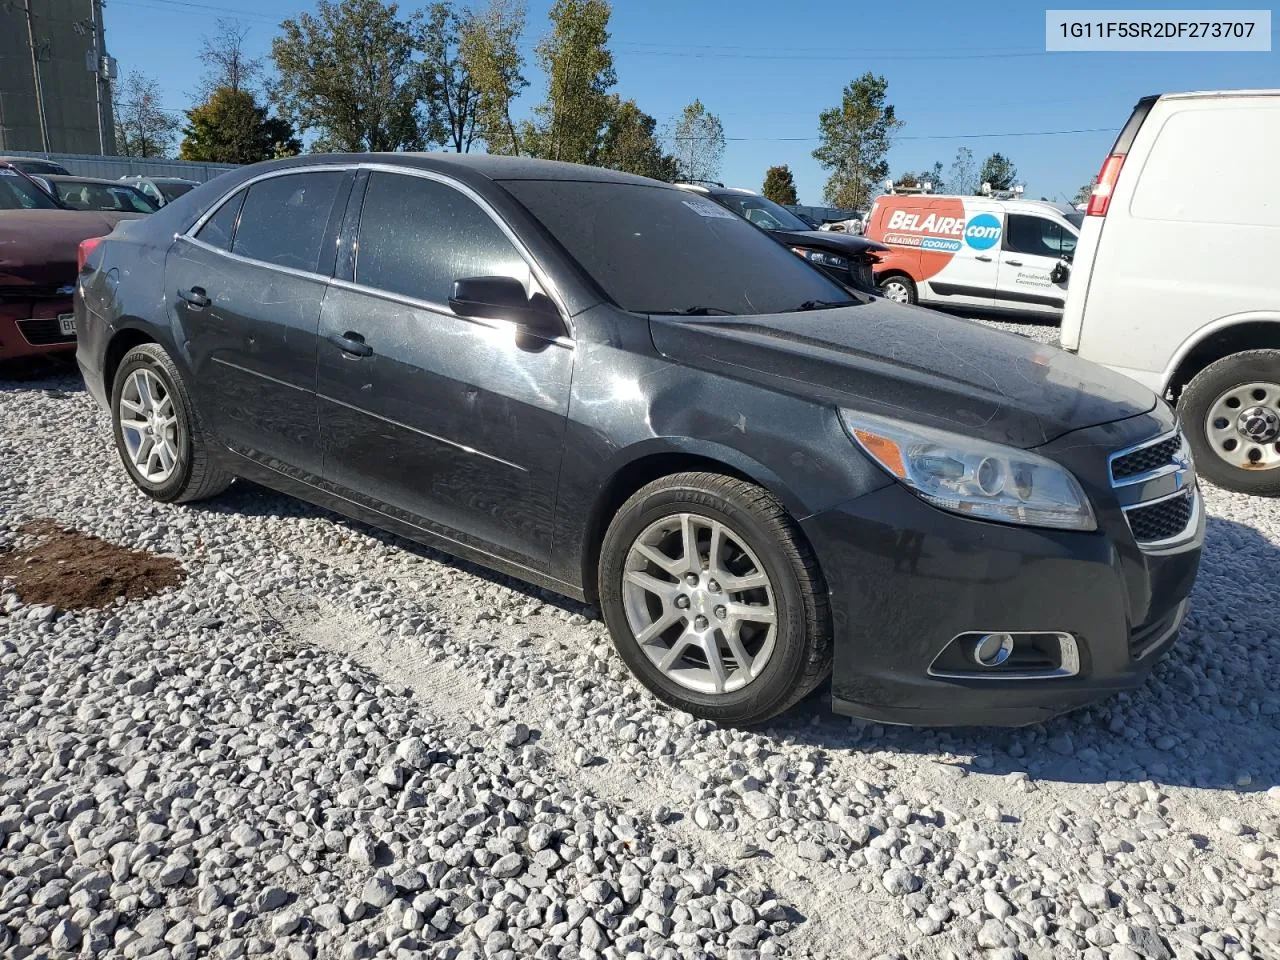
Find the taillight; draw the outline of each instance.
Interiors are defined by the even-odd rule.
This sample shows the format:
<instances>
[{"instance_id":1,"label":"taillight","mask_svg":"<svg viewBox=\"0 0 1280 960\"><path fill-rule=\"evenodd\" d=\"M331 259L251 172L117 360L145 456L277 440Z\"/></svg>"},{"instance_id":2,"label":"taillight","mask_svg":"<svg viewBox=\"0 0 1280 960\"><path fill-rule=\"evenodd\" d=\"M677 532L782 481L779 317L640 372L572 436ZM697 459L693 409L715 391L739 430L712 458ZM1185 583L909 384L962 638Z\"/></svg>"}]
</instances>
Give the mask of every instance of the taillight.
<instances>
[{"instance_id":1,"label":"taillight","mask_svg":"<svg viewBox=\"0 0 1280 960\"><path fill-rule=\"evenodd\" d=\"M84 240L80 242L78 250L78 272L83 272L87 262L92 253L103 242L103 237L92 237Z\"/></svg>"},{"instance_id":2,"label":"taillight","mask_svg":"<svg viewBox=\"0 0 1280 960\"><path fill-rule=\"evenodd\" d=\"M1086 216L1105 216L1125 159L1125 154L1119 153L1113 153L1106 158L1099 172L1089 200L1086 212Z\"/></svg>"}]
</instances>

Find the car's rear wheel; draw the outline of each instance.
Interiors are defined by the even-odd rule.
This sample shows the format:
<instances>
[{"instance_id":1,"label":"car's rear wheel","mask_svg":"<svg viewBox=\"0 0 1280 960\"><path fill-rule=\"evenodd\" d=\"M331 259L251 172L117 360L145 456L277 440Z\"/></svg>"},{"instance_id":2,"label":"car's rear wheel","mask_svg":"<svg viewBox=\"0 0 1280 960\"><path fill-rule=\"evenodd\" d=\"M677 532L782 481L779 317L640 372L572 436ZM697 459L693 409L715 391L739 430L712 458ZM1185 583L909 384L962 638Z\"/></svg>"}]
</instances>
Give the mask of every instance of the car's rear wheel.
<instances>
[{"instance_id":1,"label":"car's rear wheel","mask_svg":"<svg viewBox=\"0 0 1280 960\"><path fill-rule=\"evenodd\" d=\"M880 293L887 299L900 303L913 304L917 303L917 290L913 281L907 276L900 274L895 274L884 278L878 283Z\"/></svg>"},{"instance_id":2,"label":"car's rear wheel","mask_svg":"<svg viewBox=\"0 0 1280 960\"><path fill-rule=\"evenodd\" d=\"M1251 494L1273 496L1280 495L1280 350L1254 350L1234 354L1209 365L1192 379L1178 400L1181 417L1200 474L1224 489Z\"/></svg>"},{"instance_id":3,"label":"car's rear wheel","mask_svg":"<svg viewBox=\"0 0 1280 960\"><path fill-rule=\"evenodd\" d=\"M177 367L161 346L150 342L133 348L122 360L113 379L111 405L113 429L116 445L125 467L135 485L157 501L184 502L211 497L225 490L234 477L215 465L211 457L212 441L196 412Z\"/></svg>"},{"instance_id":4,"label":"car's rear wheel","mask_svg":"<svg viewBox=\"0 0 1280 960\"><path fill-rule=\"evenodd\" d=\"M830 668L830 631L826 598L818 566L797 527L776 499L759 487L738 479L710 473L685 473L662 478L641 489L624 504L611 523L602 546L599 583L602 610L620 655L637 678L661 700L700 717L728 723L757 723L783 712L824 680Z\"/></svg>"}]
</instances>

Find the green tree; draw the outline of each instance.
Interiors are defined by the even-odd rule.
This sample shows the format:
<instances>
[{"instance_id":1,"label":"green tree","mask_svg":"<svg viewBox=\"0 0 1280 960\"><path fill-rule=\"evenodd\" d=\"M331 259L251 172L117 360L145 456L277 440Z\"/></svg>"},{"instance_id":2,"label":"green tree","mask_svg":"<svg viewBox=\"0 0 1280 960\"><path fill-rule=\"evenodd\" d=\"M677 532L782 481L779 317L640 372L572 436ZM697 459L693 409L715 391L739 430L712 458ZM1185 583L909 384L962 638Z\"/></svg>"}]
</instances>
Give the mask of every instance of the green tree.
<instances>
[{"instance_id":1,"label":"green tree","mask_svg":"<svg viewBox=\"0 0 1280 960\"><path fill-rule=\"evenodd\" d=\"M830 173L824 192L827 202L837 206L857 208L866 206L877 183L888 177L887 155L894 132L903 124L895 116L894 107L886 103L887 80L868 72L844 88L841 104L822 112L819 119L820 144L812 155Z\"/></svg>"},{"instance_id":2,"label":"green tree","mask_svg":"<svg viewBox=\"0 0 1280 960\"><path fill-rule=\"evenodd\" d=\"M302 146L287 121L268 116L267 108L258 104L254 95L245 89L235 90L228 86L215 89L206 102L187 111L188 124L183 131L184 137L180 147L180 157L185 160L245 164L298 154Z\"/></svg>"},{"instance_id":3,"label":"green tree","mask_svg":"<svg viewBox=\"0 0 1280 960\"><path fill-rule=\"evenodd\" d=\"M1080 187L1077 192L1072 201L1072 205L1088 204L1092 194L1093 188L1096 182L1096 176Z\"/></svg>"},{"instance_id":4,"label":"green tree","mask_svg":"<svg viewBox=\"0 0 1280 960\"><path fill-rule=\"evenodd\" d=\"M111 85L112 107L114 116L117 154L126 157L166 157L181 123L172 113L161 106L159 82L134 70L125 77Z\"/></svg>"},{"instance_id":5,"label":"green tree","mask_svg":"<svg viewBox=\"0 0 1280 960\"><path fill-rule=\"evenodd\" d=\"M420 19L400 20L396 3L385 4L380 0L320 0L316 15L305 13L281 23L281 34L272 41L272 55L279 77L270 94L281 115L303 130L316 130L319 136L314 148L344 151L384 151L422 148L426 142L426 119L421 108L422 88L421 72L414 58Z\"/></svg>"},{"instance_id":6,"label":"green tree","mask_svg":"<svg viewBox=\"0 0 1280 960\"><path fill-rule=\"evenodd\" d=\"M762 189L763 196L777 203L785 205L794 205L798 203L797 193L792 172L786 164L768 167Z\"/></svg>"},{"instance_id":7,"label":"green tree","mask_svg":"<svg viewBox=\"0 0 1280 960\"><path fill-rule=\"evenodd\" d=\"M679 176L686 180L712 180L719 174L726 142L722 124L718 116L708 112L699 99L684 108L673 135L675 155L679 164Z\"/></svg>"},{"instance_id":8,"label":"green tree","mask_svg":"<svg viewBox=\"0 0 1280 960\"><path fill-rule=\"evenodd\" d=\"M469 152L477 134L477 107L479 95L460 50L460 32L463 21L448 2L435 2L429 9L425 20L420 27L418 42L424 56L421 68L421 94L427 102L428 121L427 138L459 153Z\"/></svg>"},{"instance_id":9,"label":"green tree","mask_svg":"<svg viewBox=\"0 0 1280 960\"><path fill-rule=\"evenodd\" d=\"M978 176L979 188L983 184L989 184L993 191L1002 191L1012 189L1017 179L1017 170L1015 165L1006 157L997 152L989 156L983 163Z\"/></svg>"},{"instance_id":10,"label":"green tree","mask_svg":"<svg viewBox=\"0 0 1280 960\"><path fill-rule=\"evenodd\" d=\"M596 161L605 127L613 113L614 103L607 92L616 82L612 55L608 48L611 7L603 0L556 0L549 14L553 30L536 47L536 57L547 79L546 99L534 109L534 119L524 125L526 149L530 154L549 159L588 164Z\"/></svg>"},{"instance_id":11,"label":"green tree","mask_svg":"<svg viewBox=\"0 0 1280 960\"><path fill-rule=\"evenodd\" d=\"M958 148L956 156L952 163L947 183L952 193L959 195L972 195L978 192L980 185L977 174L972 151L968 146L962 146Z\"/></svg>"},{"instance_id":12,"label":"green tree","mask_svg":"<svg viewBox=\"0 0 1280 960\"><path fill-rule=\"evenodd\" d=\"M675 180L677 173L676 159L664 152L655 134L656 119L638 108L634 100L618 101L615 96L612 113L603 133L597 165L665 181Z\"/></svg>"},{"instance_id":13,"label":"green tree","mask_svg":"<svg viewBox=\"0 0 1280 960\"><path fill-rule=\"evenodd\" d=\"M525 9L521 0L492 0L484 10L468 12L459 25L459 54L476 94L475 112L477 133L491 154L520 155L519 136L511 114L511 104L528 84L522 73L524 63L518 47L525 27Z\"/></svg>"}]
</instances>

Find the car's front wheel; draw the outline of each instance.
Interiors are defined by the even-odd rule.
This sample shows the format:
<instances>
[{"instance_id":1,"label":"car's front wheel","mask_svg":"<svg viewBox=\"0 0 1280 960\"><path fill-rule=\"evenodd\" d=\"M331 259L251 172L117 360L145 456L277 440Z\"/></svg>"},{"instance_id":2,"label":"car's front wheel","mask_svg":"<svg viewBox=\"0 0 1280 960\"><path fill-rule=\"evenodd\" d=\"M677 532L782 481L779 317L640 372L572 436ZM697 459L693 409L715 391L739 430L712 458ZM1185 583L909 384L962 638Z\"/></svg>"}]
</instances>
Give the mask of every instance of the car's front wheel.
<instances>
[{"instance_id":1,"label":"car's front wheel","mask_svg":"<svg viewBox=\"0 0 1280 960\"><path fill-rule=\"evenodd\" d=\"M906 304L915 304L917 300L917 290L913 280L899 273L883 278L878 285L880 292L885 298L895 302Z\"/></svg>"},{"instance_id":2,"label":"car's front wheel","mask_svg":"<svg viewBox=\"0 0 1280 960\"><path fill-rule=\"evenodd\" d=\"M602 545L599 579L601 607L619 654L643 685L665 702L700 717L728 723L758 723L784 711L815 688L826 677L830 666L830 625L821 574L808 545L780 503L764 489L738 479L710 473L683 473L656 480L633 495L615 515Z\"/></svg>"},{"instance_id":3,"label":"car's front wheel","mask_svg":"<svg viewBox=\"0 0 1280 960\"><path fill-rule=\"evenodd\" d=\"M113 379L111 405L114 439L122 460L133 482L152 498L165 502L186 502L214 496L227 488L233 478L214 463L211 455L213 442L193 406L180 372L163 347L149 342L135 347L124 357Z\"/></svg>"}]
</instances>

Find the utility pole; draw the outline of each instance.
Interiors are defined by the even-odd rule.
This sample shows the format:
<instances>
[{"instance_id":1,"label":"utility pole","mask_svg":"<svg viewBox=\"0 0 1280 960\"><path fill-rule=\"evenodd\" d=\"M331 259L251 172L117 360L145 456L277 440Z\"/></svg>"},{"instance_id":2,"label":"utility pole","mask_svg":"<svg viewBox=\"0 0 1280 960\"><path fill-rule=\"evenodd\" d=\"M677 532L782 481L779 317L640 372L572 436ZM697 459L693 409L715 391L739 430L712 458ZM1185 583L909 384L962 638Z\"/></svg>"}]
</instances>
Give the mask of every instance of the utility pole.
<instances>
[{"instance_id":1,"label":"utility pole","mask_svg":"<svg viewBox=\"0 0 1280 960\"><path fill-rule=\"evenodd\" d=\"M40 126L43 152L50 153L50 146L41 75L30 0L24 0L30 50L38 116Z\"/></svg>"}]
</instances>

